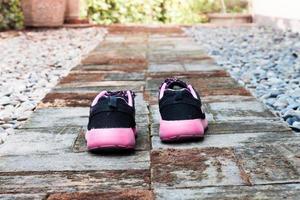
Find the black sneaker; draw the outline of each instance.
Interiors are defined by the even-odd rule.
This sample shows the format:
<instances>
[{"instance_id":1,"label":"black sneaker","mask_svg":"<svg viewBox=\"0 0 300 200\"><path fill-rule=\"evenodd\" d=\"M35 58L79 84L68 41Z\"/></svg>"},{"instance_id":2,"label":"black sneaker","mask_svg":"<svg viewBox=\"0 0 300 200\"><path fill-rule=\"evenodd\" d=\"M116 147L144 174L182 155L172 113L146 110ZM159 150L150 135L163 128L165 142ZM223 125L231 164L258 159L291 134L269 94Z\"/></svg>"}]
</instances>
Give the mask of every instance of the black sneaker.
<instances>
[{"instance_id":1,"label":"black sneaker","mask_svg":"<svg viewBox=\"0 0 300 200\"><path fill-rule=\"evenodd\" d=\"M131 91L121 91L113 92L103 91L99 93L93 101L90 110L90 114L88 126L88 130L85 136L86 137L87 145L88 150L111 149L134 149L135 145L136 128L135 117L134 96L136 95Z\"/></svg>"},{"instance_id":2,"label":"black sneaker","mask_svg":"<svg viewBox=\"0 0 300 200\"><path fill-rule=\"evenodd\" d=\"M198 138L202 138L204 135L204 133L208 126L208 122L206 119L205 114L202 110L201 106L202 106L199 94L195 91L191 85L189 85L182 81L174 78L168 78L162 83L160 87L159 98L159 107L161 118L160 123L159 134L162 141L169 141L185 139Z\"/></svg>"}]
</instances>

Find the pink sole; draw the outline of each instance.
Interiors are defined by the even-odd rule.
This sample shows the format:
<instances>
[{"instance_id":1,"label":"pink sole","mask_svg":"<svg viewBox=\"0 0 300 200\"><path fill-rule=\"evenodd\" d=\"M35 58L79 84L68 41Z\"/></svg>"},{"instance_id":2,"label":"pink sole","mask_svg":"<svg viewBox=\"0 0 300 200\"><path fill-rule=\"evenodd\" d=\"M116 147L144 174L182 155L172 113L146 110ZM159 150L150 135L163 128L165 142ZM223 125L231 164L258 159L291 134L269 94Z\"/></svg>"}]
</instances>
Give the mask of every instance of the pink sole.
<instances>
[{"instance_id":1,"label":"pink sole","mask_svg":"<svg viewBox=\"0 0 300 200\"><path fill-rule=\"evenodd\" d=\"M159 134L162 141L169 141L185 139L192 138L202 138L204 135L204 133L208 126L208 123L206 119L204 120L198 119L194 119L192 120L178 120L170 121L162 120L160 121L160 125Z\"/></svg>"},{"instance_id":2,"label":"pink sole","mask_svg":"<svg viewBox=\"0 0 300 200\"><path fill-rule=\"evenodd\" d=\"M89 131L87 131L86 136L87 146L88 150L105 149L134 149L135 145L135 129L129 128L106 128L102 129L93 129Z\"/></svg>"}]
</instances>

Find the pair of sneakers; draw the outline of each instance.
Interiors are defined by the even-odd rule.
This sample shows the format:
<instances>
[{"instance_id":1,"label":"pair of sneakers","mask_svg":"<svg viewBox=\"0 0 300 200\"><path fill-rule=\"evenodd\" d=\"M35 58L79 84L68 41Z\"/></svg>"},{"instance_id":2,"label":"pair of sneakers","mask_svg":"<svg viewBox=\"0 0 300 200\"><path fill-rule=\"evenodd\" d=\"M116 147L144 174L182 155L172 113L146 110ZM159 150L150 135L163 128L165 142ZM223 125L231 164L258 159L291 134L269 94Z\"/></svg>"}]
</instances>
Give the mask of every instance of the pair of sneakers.
<instances>
[{"instance_id":1,"label":"pair of sneakers","mask_svg":"<svg viewBox=\"0 0 300 200\"><path fill-rule=\"evenodd\" d=\"M88 125L86 135L87 146L89 150L114 149L126 149L130 150L135 148L135 142L137 135L135 117L135 105L134 100L135 94L131 91L118 91L114 92L106 91L101 91L93 101L90 110L89 122ZM161 85L159 89L159 109L161 118L160 120L159 135L161 140L165 142L196 138L202 138L208 125L205 114L202 110L200 96L194 89L192 86L178 79L172 78L167 78Z\"/></svg>"}]
</instances>

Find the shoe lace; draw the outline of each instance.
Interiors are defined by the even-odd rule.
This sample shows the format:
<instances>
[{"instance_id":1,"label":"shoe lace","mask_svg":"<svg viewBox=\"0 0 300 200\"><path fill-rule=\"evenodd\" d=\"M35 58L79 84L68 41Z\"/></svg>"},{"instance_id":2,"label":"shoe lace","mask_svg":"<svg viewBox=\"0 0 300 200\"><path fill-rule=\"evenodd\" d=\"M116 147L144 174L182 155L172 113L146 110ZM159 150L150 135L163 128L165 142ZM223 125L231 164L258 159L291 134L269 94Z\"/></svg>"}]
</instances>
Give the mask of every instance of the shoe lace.
<instances>
[{"instance_id":1,"label":"shoe lace","mask_svg":"<svg viewBox=\"0 0 300 200\"><path fill-rule=\"evenodd\" d=\"M128 98L128 96L127 91L117 91L111 92L113 91L107 91L106 94L108 96L115 96ZM133 91L129 90L131 94L131 95L134 99L136 95Z\"/></svg>"},{"instance_id":2,"label":"shoe lace","mask_svg":"<svg viewBox=\"0 0 300 200\"><path fill-rule=\"evenodd\" d=\"M179 79L174 77L175 78L168 78L163 81L160 86L159 88L160 90L162 86L165 82L167 84L167 88L171 83L175 82L179 83L181 85L185 85L187 84L183 81Z\"/></svg>"}]
</instances>

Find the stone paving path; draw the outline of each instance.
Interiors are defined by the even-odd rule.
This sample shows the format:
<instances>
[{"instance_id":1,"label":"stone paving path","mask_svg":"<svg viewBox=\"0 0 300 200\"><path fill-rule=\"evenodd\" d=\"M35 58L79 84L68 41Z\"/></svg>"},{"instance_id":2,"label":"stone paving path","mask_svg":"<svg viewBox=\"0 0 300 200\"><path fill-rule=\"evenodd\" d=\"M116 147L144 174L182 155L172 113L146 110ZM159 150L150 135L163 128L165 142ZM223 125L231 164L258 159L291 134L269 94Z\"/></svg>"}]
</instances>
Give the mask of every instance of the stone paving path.
<instances>
[{"instance_id":1,"label":"stone paving path","mask_svg":"<svg viewBox=\"0 0 300 200\"><path fill-rule=\"evenodd\" d=\"M211 58L204 54L200 47L178 27L131 27L113 26L108 28L108 33L104 41L83 60L81 65L74 68L43 100L26 125L15 134L10 136L6 142L0 146L0 199L112 199L186 199L300 199L300 138L287 127L248 92L240 86L222 69L216 66ZM97 93L102 90L133 89L137 94L136 100L138 131L137 150L130 154L110 154L96 155L87 153L84 138L84 133L88 118L90 102ZM162 144L158 136L158 122L159 116L156 98L159 85L163 78L177 76L193 84L201 93L210 124L209 130L204 141L175 144Z\"/></svg>"}]
</instances>

